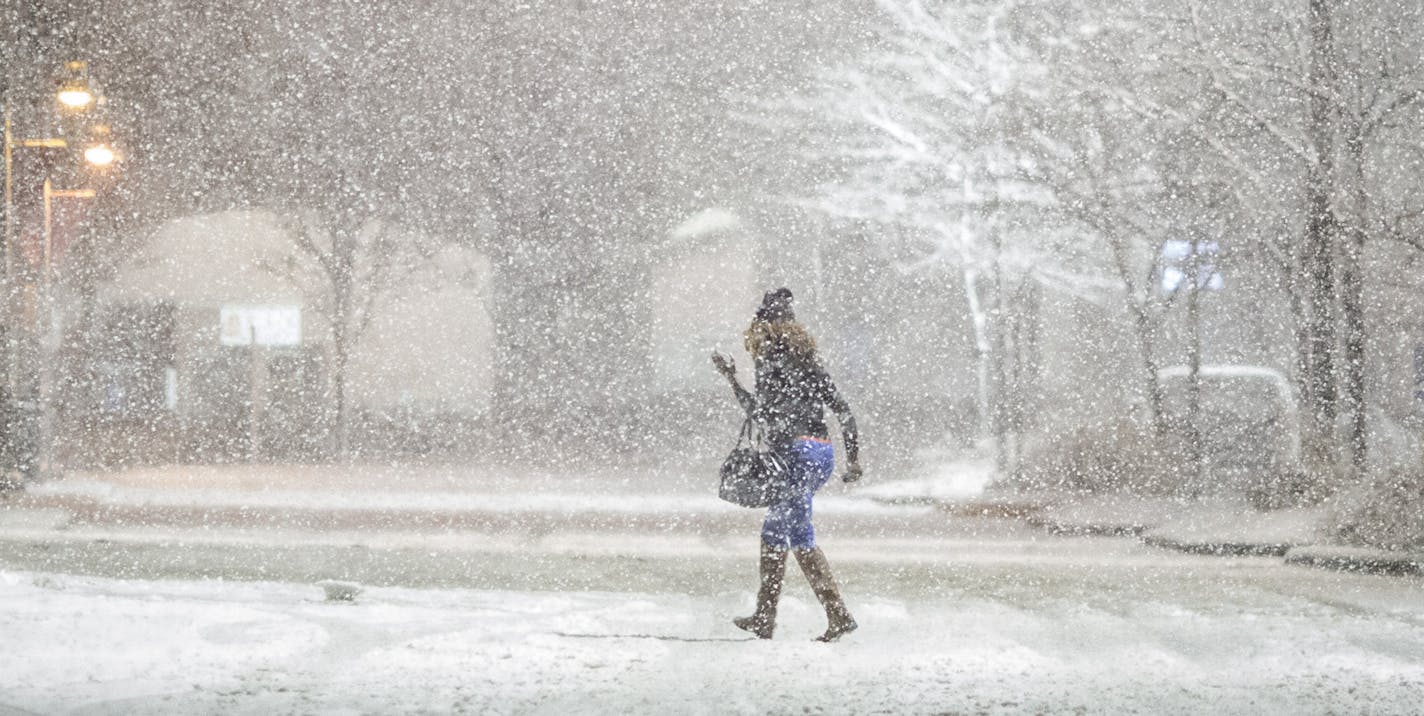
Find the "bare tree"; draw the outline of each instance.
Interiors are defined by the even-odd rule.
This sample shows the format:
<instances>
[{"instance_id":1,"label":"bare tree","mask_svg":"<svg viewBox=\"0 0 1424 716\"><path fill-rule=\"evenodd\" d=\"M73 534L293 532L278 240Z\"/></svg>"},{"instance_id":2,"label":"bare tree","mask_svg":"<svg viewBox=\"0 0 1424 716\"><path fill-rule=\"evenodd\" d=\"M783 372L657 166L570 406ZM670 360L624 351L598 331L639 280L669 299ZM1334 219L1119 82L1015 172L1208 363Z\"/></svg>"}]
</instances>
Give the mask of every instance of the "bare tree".
<instances>
[{"instance_id":1,"label":"bare tree","mask_svg":"<svg viewBox=\"0 0 1424 716\"><path fill-rule=\"evenodd\" d=\"M350 412L347 391L348 367L353 350L370 325L377 305L383 297L401 289L405 281L437 249L434 242L418 234L378 220L352 226L313 211L291 215L285 223L294 248L282 263L268 268L291 281L297 288L309 294L310 303L322 313L330 333L331 349L329 365L330 406L334 425L333 446L335 455L343 459L349 455Z\"/></svg>"},{"instance_id":2,"label":"bare tree","mask_svg":"<svg viewBox=\"0 0 1424 716\"><path fill-rule=\"evenodd\" d=\"M834 215L900 225L884 248L908 270L947 264L959 271L978 359L979 404L985 430L989 431L1002 349L994 322L1007 314L1005 285L1032 280L1052 290L1102 297L1105 288L1122 297L1136 335L1151 422L1159 434L1163 429L1154 337L1160 313L1151 270L1163 230L1156 203L1164 188L1159 173L1139 160L1154 137L1140 130L1122 96L1132 84L1124 68L1105 67L1104 58L1136 29L1129 19L1080 36L1083 3L1034 4L996 3L927 5L906 0L883 0L879 4L887 19L884 41L856 63L821 74L819 92L770 105L771 113L784 112L798 131L809 125L821 130L805 148L805 157L828 165L831 177L800 203Z\"/></svg>"},{"instance_id":3,"label":"bare tree","mask_svg":"<svg viewBox=\"0 0 1424 716\"><path fill-rule=\"evenodd\" d=\"M810 159L840 167L838 177L803 189L798 204L844 219L869 220L899 227L887 234L881 248L902 271L913 272L949 267L957 273L972 331L980 429L985 437L996 431L1000 388L1004 385L1003 342L996 317L1004 313L1004 276L1027 276L1040 252L1016 218L1047 199L1018 177L1021 158L1007 135L1016 131L1016 98L1029 91L1042 70L1006 27L1015 7L983 5L930 9L918 3L885 0L879 4L889 23L881 46L854 63L821 74L819 92L772 103L765 108L792 127L817 126L821 131L806 150Z\"/></svg>"},{"instance_id":4,"label":"bare tree","mask_svg":"<svg viewBox=\"0 0 1424 716\"><path fill-rule=\"evenodd\" d=\"M1348 454L1354 468L1366 466L1367 438L1365 272L1362 263L1372 229L1392 220L1374 208L1397 205L1386 196L1402 187L1398 180L1382 181L1369 176L1370 157L1386 151L1415 127L1423 73L1406 40L1419 24L1418 12L1402 8L1333 5L1322 0L1312 0L1303 8L1291 4L1249 8L1199 2L1190 4L1191 42L1183 43L1185 68L1204 77L1207 89L1229 110L1202 127L1226 172L1257 188L1256 212L1276 215L1262 222L1278 227L1266 241L1284 240L1286 245L1267 249L1277 257L1297 320L1299 385L1307 406L1309 442L1318 462L1332 462L1332 454ZM1346 419L1344 451L1336 451L1335 418L1343 412ZM1283 187L1299 186L1299 202L1280 202ZM1299 233L1286 228L1302 213Z\"/></svg>"}]
</instances>

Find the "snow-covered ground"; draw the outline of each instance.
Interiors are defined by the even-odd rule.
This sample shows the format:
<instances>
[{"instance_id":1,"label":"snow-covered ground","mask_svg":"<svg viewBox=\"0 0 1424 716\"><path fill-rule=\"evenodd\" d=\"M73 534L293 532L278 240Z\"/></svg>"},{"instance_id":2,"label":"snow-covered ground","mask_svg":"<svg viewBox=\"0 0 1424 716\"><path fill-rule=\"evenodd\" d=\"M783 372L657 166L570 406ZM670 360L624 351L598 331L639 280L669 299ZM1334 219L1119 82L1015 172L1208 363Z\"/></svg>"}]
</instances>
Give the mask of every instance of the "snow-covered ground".
<instances>
[{"instance_id":1,"label":"snow-covered ground","mask_svg":"<svg viewBox=\"0 0 1424 716\"><path fill-rule=\"evenodd\" d=\"M850 597L864 628L841 643L824 646L808 639L820 626L820 612L804 593L786 599L779 640L747 641L726 622L749 602L750 593L694 594L370 588L353 604L323 602L323 590L311 585L201 581L129 581L15 572L0 573L0 625L8 661L0 672L0 712L71 713L665 713L902 713L1035 712L1416 713L1424 684L1424 615L1416 602L1386 606L1395 583L1358 579L1330 585L1308 571L1302 593L1281 593L1274 578L1257 584L1247 575L1259 566L1196 564L1199 586L1174 597L1155 587L1139 600L1131 579L1081 600L1067 574L1059 574L1037 595L1030 584L986 592L949 581L937 595L909 598L857 583Z\"/></svg>"},{"instance_id":2,"label":"snow-covered ground","mask_svg":"<svg viewBox=\"0 0 1424 716\"><path fill-rule=\"evenodd\" d=\"M963 516L925 506L876 504L855 490L836 488L817 521L821 539L862 628L835 645L813 643L824 618L796 567L790 568L777 640L746 639L728 620L750 610L755 583L756 513L688 502L686 489L644 495L635 478L598 492L585 482L529 479L541 492L524 501L483 481L475 491L504 497L463 508L509 513L511 521L457 528L388 522L361 529L327 530L288 524L133 524L77 517L57 508L0 508L0 714L15 713L617 713L1416 713L1424 687L1424 585L1420 579L1347 574L1290 566L1275 558L1198 556L1156 549L1125 538L1055 536L1013 520ZM308 510L428 509L383 480L326 483L293 473L278 476L279 488L236 472L198 478L175 471L154 475L97 476L44 486L34 500L101 498L115 504L282 504L294 489ZM973 480L949 468L885 490L909 496ZM652 532L624 519L591 519L591 513L655 511L681 509L680 518ZM363 588L353 603L327 602L320 579L349 579ZM422 487L446 483L452 499L470 485L424 475Z\"/></svg>"}]
</instances>

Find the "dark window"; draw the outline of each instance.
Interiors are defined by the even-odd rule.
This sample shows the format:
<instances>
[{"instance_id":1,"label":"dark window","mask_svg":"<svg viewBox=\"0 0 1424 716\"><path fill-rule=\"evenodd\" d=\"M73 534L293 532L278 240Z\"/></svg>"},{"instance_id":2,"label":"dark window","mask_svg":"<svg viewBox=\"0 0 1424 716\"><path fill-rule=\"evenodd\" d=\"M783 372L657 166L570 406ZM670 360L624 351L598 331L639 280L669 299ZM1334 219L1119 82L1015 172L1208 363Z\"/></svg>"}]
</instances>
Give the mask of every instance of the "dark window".
<instances>
[{"instance_id":1,"label":"dark window","mask_svg":"<svg viewBox=\"0 0 1424 716\"><path fill-rule=\"evenodd\" d=\"M111 307L102 318L103 338L95 366L96 378L93 402L102 414L116 417L139 418L150 417L166 410L169 374L173 361L174 312L170 303L147 305L127 305Z\"/></svg>"},{"instance_id":2,"label":"dark window","mask_svg":"<svg viewBox=\"0 0 1424 716\"><path fill-rule=\"evenodd\" d=\"M1414 356L1414 393L1417 400L1424 403L1424 344L1415 345Z\"/></svg>"}]
</instances>

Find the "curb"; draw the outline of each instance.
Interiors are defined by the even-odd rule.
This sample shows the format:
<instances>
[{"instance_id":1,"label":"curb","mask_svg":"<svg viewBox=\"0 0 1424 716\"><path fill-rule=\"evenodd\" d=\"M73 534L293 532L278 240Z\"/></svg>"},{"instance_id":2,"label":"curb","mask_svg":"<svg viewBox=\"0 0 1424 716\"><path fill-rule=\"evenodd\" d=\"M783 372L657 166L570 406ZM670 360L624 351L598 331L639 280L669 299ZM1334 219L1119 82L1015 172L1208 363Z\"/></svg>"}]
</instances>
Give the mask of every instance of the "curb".
<instances>
[{"instance_id":1,"label":"curb","mask_svg":"<svg viewBox=\"0 0 1424 716\"><path fill-rule=\"evenodd\" d=\"M1391 576L1424 576L1424 553L1394 553L1353 548L1299 547L1289 551L1285 556L1285 563L1346 572L1375 574Z\"/></svg>"},{"instance_id":2,"label":"curb","mask_svg":"<svg viewBox=\"0 0 1424 716\"><path fill-rule=\"evenodd\" d=\"M1309 545L1284 542L1218 542L1182 539L1156 534L1146 534L1151 528L1140 525L1065 523L1030 515L1026 521L1031 525L1058 535L1079 536L1116 536L1136 538L1148 546L1191 554L1228 557L1281 557L1285 564L1304 567L1355 573L1411 577L1424 576L1424 553L1392 553L1379 550Z\"/></svg>"},{"instance_id":3,"label":"curb","mask_svg":"<svg viewBox=\"0 0 1424 716\"><path fill-rule=\"evenodd\" d=\"M894 506L931 507L956 516L966 517L1025 518L1032 520L1034 515L1044 508L1042 503L1032 501L1006 499L1002 500L989 499L959 500L928 496L913 496L891 497L869 496L869 500L877 504Z\"/></svg>"},{"instance_id":4,"label":"curb","mask_svg":"<svg viewBox=\"0 0 1424 716\"><path fill-rule=\"evenodd\" d=\"M1033 520L1035 515L1042 509L1042 505L1034 502L996 501L962 502L942 501L938 504L939 509L954 515L964 517L987 517L1013 519L1024 519Z\"/></svg>"},{"instance_id":5,"label":"curb","mask_svg":"<svg viewBox=\"0 0 1424 716\"><path fill-rule=\"evenodd\" d=\"M1212 542L1181 540L1175 538L1158 535L1143 535L1141 541L1150 546L1174 550L1192 554L1224 556L1256 556L1283 557L1299 545L1287 543Z\"/></svg>"},{"instance_id":6,"label":"curb","mask_svg":"<svg viewBox=\"0 0 1424 716\"><path fill-rule=\"evenodd\" d=\"M1280 558L1288 565L1357 573L1412 577L1424 576L1424 552L1406 552L1392 553L1381 550L1327 546L1287 541L1261 541L1257 542L1194 540L1153 533L1162 525L1128 522L1114 523L1061 520L1042 513L1046 505L1042 502L1012 499L959 502L930 498L875 499L886 504L932 504L944 511L957 516L989 516L1021 519L1027 524L1055 535L1124 537L1135 538L1148 546L1191 554L1230 557L1265 557Z\"/></svg>"},{"instance_id":7,"label":"curb","mask_svg":"<svg viewBox=\"0 0 1424 716\"><path fill-rule=\"evenodd\" d=\"M1113 536L1140 537L1151 527L1140 524L1102 524L1066 522L1035 516L1031 516L1025 521L1032 526L1046 530L1052 534L1070 536Z\"/></svg>"}]
</instances>

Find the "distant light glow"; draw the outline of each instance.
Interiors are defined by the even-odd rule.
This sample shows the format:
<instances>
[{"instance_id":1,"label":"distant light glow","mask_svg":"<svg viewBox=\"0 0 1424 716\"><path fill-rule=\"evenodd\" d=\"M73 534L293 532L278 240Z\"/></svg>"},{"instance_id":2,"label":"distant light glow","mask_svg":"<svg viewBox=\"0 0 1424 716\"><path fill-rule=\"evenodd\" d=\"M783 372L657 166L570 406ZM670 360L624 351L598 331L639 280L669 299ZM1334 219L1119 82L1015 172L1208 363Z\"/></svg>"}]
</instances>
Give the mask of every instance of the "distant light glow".
<instances>
[{"instance_id":1,"label":"distant light glow","mask_svg":"<svg viewBox=\"0 0 1424 716\"><path fill-rule=\"evenodd\" d=\"M113 163L116 159L116 153L107 145L100 144L88 147L84 152L84 158L89 164L100 167L107 166Z\"/></svg>"},{"instance_id":2,"label":"distant light glow","mask_svg":"<svg viewBox=\"0 0 1424 716\"><path fill-rule=\"evenodd\" d=\"M80 86L72 86L61 89L57 94L57 98L60 103L72 109L81 109L90 105L94 100L94 96L90 90L86 87Z\"/></svg>"},{"instance_id":3,"label":"distant light glow","mask_svg":"<svg viewBox=\"0 0 1424 716\"><path fill-rule=\"evenodd\" d=\"M1224 288L1224 278L1216 262L1219 251L1218 243L1212 241L1192 242L1180 240L1169 240L1163 244L1159 257L1160 267L1159 272L1161 290L1165 293L1172 293L1184 287L1190 290L1191 263L1195 260L1197 273L1196 288L1200 290L1219 291Z\"/></svg>"}]
</instances>

